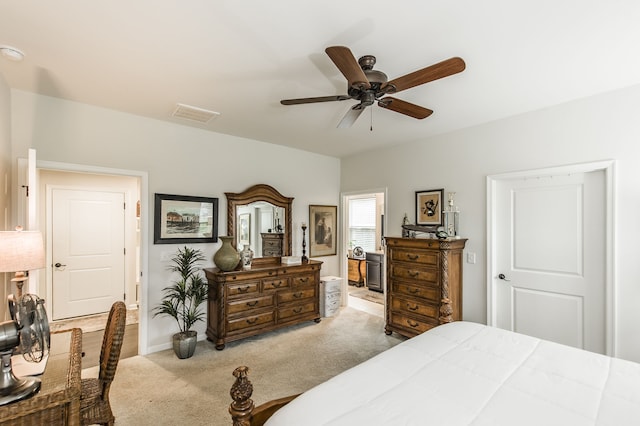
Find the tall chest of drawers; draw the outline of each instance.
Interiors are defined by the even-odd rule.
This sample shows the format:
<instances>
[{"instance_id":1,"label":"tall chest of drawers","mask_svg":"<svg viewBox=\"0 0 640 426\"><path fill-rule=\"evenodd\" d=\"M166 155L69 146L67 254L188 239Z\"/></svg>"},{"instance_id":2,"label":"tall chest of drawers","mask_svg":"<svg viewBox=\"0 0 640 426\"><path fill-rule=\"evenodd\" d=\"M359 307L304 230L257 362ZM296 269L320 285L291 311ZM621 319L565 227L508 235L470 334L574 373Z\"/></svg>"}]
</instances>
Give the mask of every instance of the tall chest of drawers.
<instances>
[{"instance_id":1,"label":"tall chest of drawers","mask_svg":"<svg viewBox=\"0 0 640 426\"><path fill-rule=\"evenodd\" d=\"M438 325L462 319L462 270L463 250L467 239L443 239L395 238L387 237L387 297L386 302L387 316L385 330L387 334L396 332L407 337L412 337Z\"/></svg>"},{"instance_id":2,"label":"tall chest of drawers","mask_svg":"<svg viewBox=\"0 0 640 426\"><path fill-rule=\"evenodd\" d=\"M280 263L280 258L255 258L250 270L242 270L223 272L215 268L204 269L209 286L206 338L215 344L218 350L224 349L226 342L233 341L309 320L320 322L319 297L320 270L322 262L310 260L306 263L295 265L285 265Z\"/></svg>"},{"instance_id":3,"label":"tall chest of drawers","mask_svg":"<svg viewBox=\"0 0 640 426\"><path fill-rule=\"evenodd\" d=\"M262 241L262 256L266 257L277 256L283 256L283 241L284 233L261 233Z\"/></svg>"}]
</instances>

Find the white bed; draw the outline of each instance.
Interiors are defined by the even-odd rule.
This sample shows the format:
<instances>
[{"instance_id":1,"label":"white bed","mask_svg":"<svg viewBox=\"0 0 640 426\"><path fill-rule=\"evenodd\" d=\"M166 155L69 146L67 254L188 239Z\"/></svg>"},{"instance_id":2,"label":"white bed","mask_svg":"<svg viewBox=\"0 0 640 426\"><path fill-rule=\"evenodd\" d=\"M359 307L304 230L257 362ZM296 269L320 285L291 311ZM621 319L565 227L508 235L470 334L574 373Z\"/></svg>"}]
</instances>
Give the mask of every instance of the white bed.
<instances>
[{"instance_id":1,"label":"white bed","mask_svg":"<svg viewBox=\"0 0 640 426\"><path fill-rule=\"evenodd\" d=\"M472 425L476 426L621 425L640 425L640 364L613 358L474 323L460 321L440 326L404 342L304 393L277 411L267 422L267 426L318 425Z\"/></svg>"}]
</instances>

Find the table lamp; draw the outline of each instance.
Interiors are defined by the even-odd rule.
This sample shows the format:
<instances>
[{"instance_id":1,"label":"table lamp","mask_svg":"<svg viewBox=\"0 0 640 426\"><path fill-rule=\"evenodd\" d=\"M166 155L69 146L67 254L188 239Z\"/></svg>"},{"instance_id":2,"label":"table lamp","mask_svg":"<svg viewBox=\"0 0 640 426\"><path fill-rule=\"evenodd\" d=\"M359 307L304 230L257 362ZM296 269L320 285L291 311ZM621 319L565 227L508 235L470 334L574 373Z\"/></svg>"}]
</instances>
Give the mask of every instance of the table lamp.
<instances>
[{"instance_id":1,"label":"table lamp","mask_svg":"<svg viewBox=\"0 0 640 426\"><path fill-rule=\"evenodd\" d=\"M15 276L11 281L16 283L18 301L22 294L22 288L24 283L28 278L28 271L36 269L44 268L45 264L44 248L42 234L38 231L23 231L21 227L16 227L16 231L0 231L0 272L15 272Z\"/></svg>"}]
</instances>

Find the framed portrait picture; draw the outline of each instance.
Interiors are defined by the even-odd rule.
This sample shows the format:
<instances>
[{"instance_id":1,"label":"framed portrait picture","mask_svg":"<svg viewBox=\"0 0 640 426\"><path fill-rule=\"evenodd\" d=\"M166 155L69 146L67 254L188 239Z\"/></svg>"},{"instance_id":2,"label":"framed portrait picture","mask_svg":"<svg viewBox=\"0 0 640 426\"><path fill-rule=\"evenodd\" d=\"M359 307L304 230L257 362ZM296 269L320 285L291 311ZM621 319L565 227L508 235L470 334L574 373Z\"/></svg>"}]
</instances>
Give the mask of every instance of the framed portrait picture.
<instances>
[{"instance_id":1,"label":"framed portrait picture","mask_svg":"<svg viewBox=\"0 0 640 426\"><path fill-rule=\"evenodd\" d=\"M416 217L416 225L420 225L441 226L443 223L443 197L444 189L438 189L434 190L416 191L415 195Z\"/></svg>"},{"instance_id":2,"label":"framed portrait picture","mask_svg":"<svg viewBox=\"0 0 640 426\"><path fill-rule=\"evenodd\" d=\"M238 229L237 233L238 237L238 248L242 248L243 244L250 244L251 238L251 217L250 213L243 213L238 216Z\"/></svg>"},{"instance_id":3,"label":"framed portrait picture","mask_svg":"<svg viewBox=\"0 0 640 426\"><path fill-rule=\"evenodd\" d=\"M163 194L155 193L154 224L154 244L203 243L216 242L218 235L218 198Z\"/></svg>"},{"instance_id":4,"label":"framed portrait picture","mask_svg":"<svg viewBox=\"0 0 640 426\"><path fill-rule=\"evenodd\" d=\"M337 226L337 206L315 205L309 205L309 257L316 257L333 255L337 254L336 234Z\"/></svg>"}]
</instances>

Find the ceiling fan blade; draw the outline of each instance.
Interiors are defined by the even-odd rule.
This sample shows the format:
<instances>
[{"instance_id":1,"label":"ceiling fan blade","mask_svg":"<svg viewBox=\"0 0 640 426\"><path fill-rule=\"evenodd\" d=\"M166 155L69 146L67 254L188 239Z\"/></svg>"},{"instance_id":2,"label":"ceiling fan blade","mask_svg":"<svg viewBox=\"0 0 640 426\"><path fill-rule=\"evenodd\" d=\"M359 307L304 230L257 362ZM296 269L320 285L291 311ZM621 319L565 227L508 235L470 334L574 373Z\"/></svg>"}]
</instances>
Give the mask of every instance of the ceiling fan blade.
<instances>
[{"instance_id":1,"label":"ceiling fan blade","mask_svg":"<svg viewBox=\"0 0 640 426\"><path fill-rule=\"evenodd\" d=\"M381 89L387 93L396 93L422 84L449 76L463 71L466 66L464 61L458 57L454 57L438 63L387 82Z\"/></svg>"},{"instance_id":2,"label":"ceiling fan blade","mask_svg":"<svg viewBox=\"0 0 640 426\"><path fill-rule=\"evenodd\" d=\"M349 48L342 46L333 46L325 49L325 52L348 81L350 87L355 87L361 89L369 89L371 86L364 72Z\"/></svg>"},{"instance_id":3,"label":"ceiling fan blade","mask_svg":"<svg viewBox=\"0 0 640 426\"><path fill-rule=\"evenodd\" d=\"M387 109L418 119L423 119L431 115L433 111L429 109L392 97L385 97L378 101L378 105L381 107Z\"/></svg>"},{"instance_id":4,"label":"ceiling fan blade","mask_svg":"<svg viewBox=\"0 0 640 426\"><path fill-rule=\"evenodd\" d=\"M291 99L281 100L280 103L284 105L294 105L301 104L314 103L334 101L339 101L351 99L349 96L343 95L339 95L335 96L329 96L319 97L305 98Z\"/></svg>"},{"instance_id":5,"label":"ceiling fan blade","mask_svg":"<svg viewBox=\"0 0 640 426\"><path fill-rule=\"evenodd\" d=\"M338 125L337 128L350 128L353 124L363 112L365 108L358 104L353 107L347 111L347 112Z\"/></svg>"}]
</instances>

